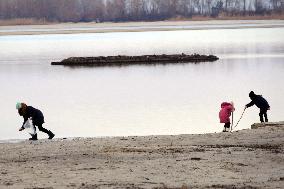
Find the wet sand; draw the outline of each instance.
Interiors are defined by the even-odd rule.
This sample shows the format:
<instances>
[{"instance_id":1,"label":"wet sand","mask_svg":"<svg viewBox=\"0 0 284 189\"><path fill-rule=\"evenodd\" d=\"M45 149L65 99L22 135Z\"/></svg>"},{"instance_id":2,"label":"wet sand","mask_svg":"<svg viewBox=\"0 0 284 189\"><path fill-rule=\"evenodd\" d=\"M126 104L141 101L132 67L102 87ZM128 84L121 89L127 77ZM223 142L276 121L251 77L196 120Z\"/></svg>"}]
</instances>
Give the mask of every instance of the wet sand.
<instances>
[{"instance_id":1,"label":"wet sand","mask_svg":"<svg viewBox=\"0 0 284 189\"><path fill-rule=\"evenodd\" d=\"M162 31L185 30L193 30L216 29L229 29L252 28L265 28L284 27L284 20L211 20L207 21L171 21L149 22L137 22L115 23L64 23L60 24L40 25L29 25L7 26L0 26L0 36L11 35L31 35L54 34L66 34L89 33L97 33L120 32L131 32L154 31Z\"/></svg>"},{"instance_id":2,"label":"wet sand","mask_svg":"<svg viewBox=\"0 0 284 189\"><path fill-rule=\"evenodd\" d=\"M231 133L219 133L196 135L159 136L100 138L79 138L69 139L41 140L33 142L27 141L16 143L0 143L0 188L93 188L213 188L283 188L284 182L284 123L265 125L254 125L255 129L243 130Z\"/></svg>"}]
</instances>

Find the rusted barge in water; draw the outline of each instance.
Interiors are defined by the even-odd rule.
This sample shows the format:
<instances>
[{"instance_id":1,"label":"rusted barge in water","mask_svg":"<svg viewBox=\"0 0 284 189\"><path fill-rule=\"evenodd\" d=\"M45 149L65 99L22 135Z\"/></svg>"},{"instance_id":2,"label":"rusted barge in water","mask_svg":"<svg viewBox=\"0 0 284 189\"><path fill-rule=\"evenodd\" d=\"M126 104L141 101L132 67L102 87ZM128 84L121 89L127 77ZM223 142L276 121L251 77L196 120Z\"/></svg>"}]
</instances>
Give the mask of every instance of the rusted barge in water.
<instances>
[{"instance_id":1,"label":"rusted barge in water","mask_svg":"<svg viewBox=\"0 0 284 189\"><path fill-rule=\"evenodd\" d=\"M117 56L109 56L87 57L71 57L63 60L59 62L54 62L50 63L53 65L76 66L122 66L142 64L148 65L153 64L165 64L172 63L170 64L181 63L192 63L207 62L211 62L215 61L219 59L217 56L211 55L202 55L196 54L188 55L181 53L183 54L165 55L166 54L160 55L153 55L131 56L123 56L119 55Z\"/></svg>"}]
</instances>

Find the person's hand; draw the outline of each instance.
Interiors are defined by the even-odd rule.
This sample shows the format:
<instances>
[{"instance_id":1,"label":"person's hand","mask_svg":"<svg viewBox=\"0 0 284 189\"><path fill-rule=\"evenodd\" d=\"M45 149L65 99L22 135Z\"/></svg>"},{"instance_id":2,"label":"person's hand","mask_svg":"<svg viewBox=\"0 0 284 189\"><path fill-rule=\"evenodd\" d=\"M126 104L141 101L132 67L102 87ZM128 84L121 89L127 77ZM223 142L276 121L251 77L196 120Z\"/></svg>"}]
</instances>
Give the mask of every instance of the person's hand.
<instances>
[{"instance_id":1,"label":"person's hand","mask_svg":"<svg viewBox=\"0 0 284 189\"><path fill-rule=\"evenodd\" d=\"M22 127L18 130L21 131L25 129Z\"/></svg>"},{"instance_id":2,"label":"person's hand","mask_svg":"<svg viewBox=\"0 0 284 189\"><path fill-rule=\"evenodd\" d=\"M270 110L270 107L267 109Z\"/></svg>"}]
</instances>

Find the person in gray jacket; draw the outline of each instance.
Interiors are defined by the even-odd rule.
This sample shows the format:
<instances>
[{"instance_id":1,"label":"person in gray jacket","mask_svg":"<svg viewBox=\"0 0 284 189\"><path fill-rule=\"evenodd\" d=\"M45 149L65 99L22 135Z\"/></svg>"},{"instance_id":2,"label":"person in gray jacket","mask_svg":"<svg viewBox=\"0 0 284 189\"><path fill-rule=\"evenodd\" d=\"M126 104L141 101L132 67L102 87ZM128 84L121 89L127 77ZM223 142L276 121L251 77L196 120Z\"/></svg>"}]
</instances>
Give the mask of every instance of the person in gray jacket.
<instances>
[{"instance_id":1,"label":"person in gray jacket","mask_svg":"<svg viewBox=\"0 0 284 189\"><path fill-rule=\"evenodd\" d=\"M259 118L260 116L260 121L263 122L268 122L267 111L268 110L270 110L270 106L265 98L264 98L260 95L256 95L252 90L249 94L249 96L251 100L251 102L246 105L245 108L251 107L251 106L255 105L260 109ZM264 116L265 120L263 118Z\"/></svg>"}]
</instances>

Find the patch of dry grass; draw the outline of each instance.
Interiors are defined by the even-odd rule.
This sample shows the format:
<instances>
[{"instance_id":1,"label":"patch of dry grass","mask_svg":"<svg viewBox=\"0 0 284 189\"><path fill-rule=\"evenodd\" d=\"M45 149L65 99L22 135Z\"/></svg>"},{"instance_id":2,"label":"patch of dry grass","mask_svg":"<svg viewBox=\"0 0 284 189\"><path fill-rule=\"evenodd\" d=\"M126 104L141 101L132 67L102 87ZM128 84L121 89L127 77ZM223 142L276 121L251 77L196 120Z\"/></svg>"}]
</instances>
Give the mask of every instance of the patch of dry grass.
<instances>
[{"instance_id":1,"label":"patch of dry grass","mask_svg":"<svg viewBox=\"0 0 284 189\"><path fill-rule=\"evenodd\" d=\"M21 25L41 25L54 24L54 22L49 22L43 19L37 20L39 19L25 18L17 18L17 19L1 20L0 21L0 26L4 26Z\"/></svg>"},{"instance_id":2,"label":"patch of dry grass","mask_svg":"<svg viewBox=\"0 0 284 189\"><path fill-rule=\"evenodd\" d=\"M237 15L229 16L224 14L220 14L219 16L214 18L209 16L194 16L191 18L180 16L175 17L168 20L169 21L200 21L217 20L284 20L284 14L279 14L261 15L251 15L253 16L247 15Z\"/></svg>"}]
</instances>

